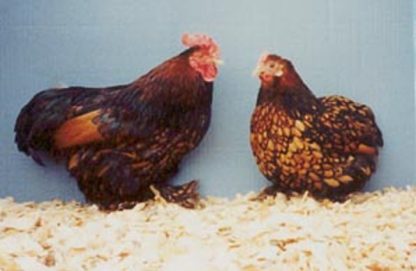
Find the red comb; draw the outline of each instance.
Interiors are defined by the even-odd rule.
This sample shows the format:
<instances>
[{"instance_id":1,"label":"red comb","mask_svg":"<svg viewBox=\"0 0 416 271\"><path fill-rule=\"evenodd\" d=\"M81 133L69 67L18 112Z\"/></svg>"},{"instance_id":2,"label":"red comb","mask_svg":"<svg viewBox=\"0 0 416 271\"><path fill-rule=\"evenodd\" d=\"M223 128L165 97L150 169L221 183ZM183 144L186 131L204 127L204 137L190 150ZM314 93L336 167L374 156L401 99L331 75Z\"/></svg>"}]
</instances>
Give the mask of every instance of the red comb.
<instances>
[{"instance_id":1,"label":"red comb","mask_svg":"<svg viewBox=\"0 0 416 271\"><path fill-rule=\"evenodd\" d=\"M198 46L203 47L209 48L211 52L215 52L219 51L219 48L216 42L210 37L204 34L194 34L185 33L182 37L182 42L185 46L190 47Z\"/></svg>"},{"instance_id":2,"label":"red comb","mask_svg":"<svg viewBox=\"0 0 416 271\"><path fill-rule=\"evenodd\" d=\"M264 51L261 55L258 61L259 64L265 62L267 58L270 54L268 51Z\"/></svg>"}]
</instances>

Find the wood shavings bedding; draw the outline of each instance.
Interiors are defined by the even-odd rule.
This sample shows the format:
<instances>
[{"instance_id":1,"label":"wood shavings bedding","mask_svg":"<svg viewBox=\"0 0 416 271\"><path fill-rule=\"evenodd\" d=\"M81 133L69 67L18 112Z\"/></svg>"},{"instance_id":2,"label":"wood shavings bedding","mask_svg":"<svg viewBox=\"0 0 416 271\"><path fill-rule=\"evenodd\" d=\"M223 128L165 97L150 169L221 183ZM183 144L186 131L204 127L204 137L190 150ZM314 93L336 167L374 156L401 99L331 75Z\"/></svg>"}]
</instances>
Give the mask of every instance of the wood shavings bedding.
<instances>
[{"instance_id":1,"label":"wood shavings bedding","mask_svg":"<svg viewBox=\"0 0 416 271\"><path fill-rule=\"evenodd\" d=\"M171 271L176 270L242 270L246 271L269 270L416 270L416 186L402 190L390 189L380 192L353 195L346 203L318 202L305 195L289 199L282 195L261 202L253 200L254 193L232 199L211 198L203 199L201 209L191 210L158 201L136 205L135 209L109 213L101 212L94 206L82 206L74 202L64 203L57 201L38 203L16 203L10 198L0 200L0 270L12 271L17 270L157 270Z\"/></svg>"}]
</instances>

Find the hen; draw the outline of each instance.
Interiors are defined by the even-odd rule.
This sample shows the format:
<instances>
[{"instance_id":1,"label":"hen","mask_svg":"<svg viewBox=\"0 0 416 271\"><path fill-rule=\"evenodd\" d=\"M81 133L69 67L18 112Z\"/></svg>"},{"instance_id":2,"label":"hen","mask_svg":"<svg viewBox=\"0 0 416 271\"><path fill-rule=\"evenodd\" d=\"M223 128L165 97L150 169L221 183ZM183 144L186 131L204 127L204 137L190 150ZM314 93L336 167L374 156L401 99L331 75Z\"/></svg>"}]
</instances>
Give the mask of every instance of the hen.
<instances>
[{"instance_id":1,"label":"hen","mask_svg":"<svg viewBox=\"0 0 416 271\"><path fill-rule=\"evenodd\" d=\"M191 208L198 196L195 181L179 186L170 186L166 183L178 170L178 166L185 155L198 146L209 126L210 122L213 82L217 74L217 65L219 61L219 47L212 38L201 34L183 34L182 43L189 48L178 55L162 63L131 83L124 85L101 88L72 87L61 89L49 89L39 93L21 110L15 125L15 140L19 149L42 165L38 151L47 152L55 158L67 160L67 170L77 179L79 187L88 201L98 204L103 209L127 208L152 197L151 185L155 186L166 200Z\"/></svg>"},{"instance_id":2,"label":"hen","mask_svg":"<svg viewBox=\"0 0 416 271\"><path fill-rule=\"evenodd\" d=\"M280 192L288 194L295 192L301 193L307 191L319 198L329 198L335 200L342 200L350 193L361 189L376 169L376 159L378 155L378 148L383 145L382 135L375 121L374 115L369 107L355 102L345 97L339 96L316 97L301 79L291 62L279 56L265 54L260 59L255 72L259 77L261 81L256 107L252 116L250 141L259 169L273 184L263 192L263 196Z\"/></svg>"}]
</instances>

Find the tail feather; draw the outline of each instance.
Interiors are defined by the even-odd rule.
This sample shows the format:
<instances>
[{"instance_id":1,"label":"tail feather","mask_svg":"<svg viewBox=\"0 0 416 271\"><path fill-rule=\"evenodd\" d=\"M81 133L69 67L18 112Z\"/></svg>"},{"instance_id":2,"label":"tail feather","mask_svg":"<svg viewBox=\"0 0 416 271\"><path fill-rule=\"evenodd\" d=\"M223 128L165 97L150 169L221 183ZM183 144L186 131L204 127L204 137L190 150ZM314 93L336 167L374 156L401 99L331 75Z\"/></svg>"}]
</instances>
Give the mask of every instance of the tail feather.
<instances>
[{"instance_id":1,"label":"tail feather","mask_svg":"<svg viewBox=\"0 0 416 271\"><path fill-rule=\"evenodd\" d=\"M15 141L19 150L32 157L37 163L42 164L41 158L37 155L37 151L50 151L53 146L52 137L54 130L65 121L70 110L72 99L82 90L79 88L69 88L67 89L49 89L41 92L34 96L22 109L18 115L14 129L15 133Z\"/></svg>"},{"instance_id":2,"label":"tail feather","mask_svg":"<svg viewBox=\"0 0 416 271\"><path fill-rule=\"evenodd\" d=\"M333 196L336 198L340 196L341 198L353 192L362 190L365 185L372 175L376 170L376 162L377 156L375 155L357 154L355 157L353 162L347 167L343 169L342 176L338 176L338 181L343 184L333 191Z\"/></svg>"},{"instance_id":3,"label":"tail feather","mask_svg":"<svg viewBox=\"0 0 416 271\"><path fill-rule=\"evenodd\" d=\"M14 129L15 133L15 141L17 145L19 151L21 151L32 157L34 161L40 165L45 166L42 160L35 149L32 148L31 143L34 133L32 128L35 121L35 107L33 103L29 103L24 107L22 109L18 116Z\"/></svg>"},{"instance_id":4,"label":"tail feather","mask_svg":"<svg viewBox=\"0 0 416 271\"><path fill-rule=\"evenodd\" d=\"M17 118L14 130L15 132L15 141L19 150L32 157L38 164L43 164L41 159L38 153L43 151L53 155L59 155L63 153L54 147L54 135L56 131L63 123L69 119L98 109L120 91L124 90L129 85L117 85L112 87L100 88L72 87L64 88L53 88L42 91L35 95L22 109Z\"/></svg>"},{"instance_id":5,"label":"tail feather","mask_svg":"<svg viewBox=\"0 0 416 271\"><path fill-rule=\"evenodd\" d=\"M376 138L377 138L376 142L378 146L383 147L384 143L384 142L383 138L382 133L378 126L376 124L377 134Z\"/></svg>"},{"instance_id":6,"label":"tail feather","mask_svg":"<svg viewBox=\"0 0 416 271\"><path fill-rule=\"evenodd\" d=\"M32 157L38 164L43 164L37 152L45 151L55 155L60 152L54 149L54 141L53 137L56 130L68 119L87 112L94 111L109 99L112 99L107 96L124 89L129 85L118 85L105 88L90 88L80 87L54 88L45 90L35 95L22 109L17 118L14 130L15 132L15 141L19 150Z\"/></svg>"}]
</instances>

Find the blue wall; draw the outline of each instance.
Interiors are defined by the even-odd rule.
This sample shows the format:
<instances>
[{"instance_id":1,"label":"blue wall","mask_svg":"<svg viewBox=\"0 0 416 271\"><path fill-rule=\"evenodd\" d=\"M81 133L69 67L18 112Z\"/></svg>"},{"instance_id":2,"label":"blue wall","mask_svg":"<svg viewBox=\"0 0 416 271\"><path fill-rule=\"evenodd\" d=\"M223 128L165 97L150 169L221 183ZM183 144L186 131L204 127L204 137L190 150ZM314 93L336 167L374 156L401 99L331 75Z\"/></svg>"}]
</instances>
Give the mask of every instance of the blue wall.
<instances>
[{"instance_id":1,"label":"blue wall","mask_svg":"<svg viewBox=\"0 0 416 271\"><path fill-rule=\"evenodd\" d=\"M415 167L415 103L413 77L412 1L370 0L334 1L326 0L304 1L219 1L193 1L189 0L141 1L134 0L118 1L50 1L0 0L0 140L1 144L0 173L0 197L13 196L19 200L42 200L57 197L65 199L83 199L74 180L70 178L62 166L50 165L45 168L39 167L17 150L13 142L13 125L20 108L38 91L60 83L71 85L104 86L129 82L162 61L182 51L180 36L185 30L209 33L220 43L225 61L215 85L213 123L200 148L187 158L176 181L181 182L195 178L200 179L203 193L221 196L257 190L267 183L259 173L252 157L248 141L249 120L256 98L259 82L251 73L260 54L265 50L278 53L292 60L308 85L319 95L339 93L370 105L376 113L378 122L384 134L385 146L381 153L379 169L367 188L371 190L391 185L398 186L416 184Z\"/></svg>"}]
</instances>

